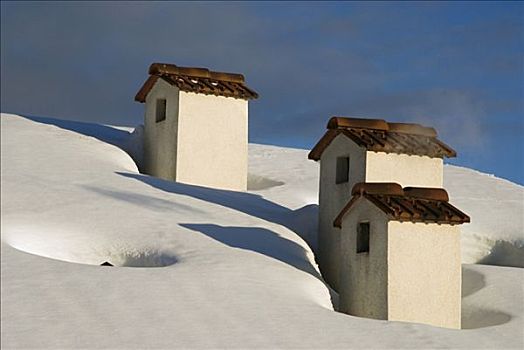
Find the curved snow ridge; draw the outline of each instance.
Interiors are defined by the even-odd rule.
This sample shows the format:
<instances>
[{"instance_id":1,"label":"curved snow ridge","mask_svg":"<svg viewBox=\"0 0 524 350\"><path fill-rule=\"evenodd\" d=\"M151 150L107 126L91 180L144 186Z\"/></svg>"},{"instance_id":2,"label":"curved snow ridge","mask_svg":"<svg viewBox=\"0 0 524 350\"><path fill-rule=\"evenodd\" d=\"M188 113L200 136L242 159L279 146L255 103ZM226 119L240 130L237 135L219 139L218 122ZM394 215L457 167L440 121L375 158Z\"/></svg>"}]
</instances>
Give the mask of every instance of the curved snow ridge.
<instances>
[{"instance_id":1,"label":"curved snow ridge","mask_svg":"<svg viewBox=\"0 0 524 350\"><path fill-rule=\"evenodd\" d=\"M209 255L219 256L218 266L231 259L229 254L214 254L225 250L241 250L244 261L261 256L282 265L291 274L307 274L317 278L307 283L311 288L324 290L316 301L321 305L329 305L329 295L322 281L312 253L307 244L285 224L293 211L254 193L228 191L170 182L138 173L127 154L95 137L80 137L83 125L73 125L73 130L6 114L2 119L2 150L2 181L2 236L8 244L22 251L70 262L98 265L106 261L119 266L158 266L191 264L196 261L209 261ZM108 140L118 139L129 147L128 139L104 135ZM265 188L275 183L259 177Z\"/></svg>"},{"instance_id":2,"label":"curved snow ridge","mask_svg":"<svg viewBox=\"0 0 524 350\"><path fill-rule=\"evenodd\" d=\"M522 269L474 265L466 267L475 272L464 276L464 332L420 325L365 319L333 312L329 291L321 279L310 248L296 233L311 241L316 230L316 200L318 189L318 164L307 160L307 151L260 146L251 147L251 173L283 184L249 192L233 192L176 183L139 174L127 155L96 137L78 137L82 130L66 130L19 117L2 117L2 237L10 244L26 251L63 260L98 265L106 261L119 266L169 266L149 269L106 268L66 263L24 254L2 243L2 347L46 348L75 348L89 344L94 348L171 348L364 348L437 348L522 347ZM479 212L489 217L491 212L479 208ZM506 228L513 230L515 225L507 224ZM105 134L108 139L120 138Z\"/></svg>"},{"instance_id":3,"label":"curved snow ridge","mask_svg":"<svg viewBox=\"0 0 524 350\"><path fill-rule=\"evenodd\" d=\"M163 212L173 218L175 214L183 221L199 211L200 222L210 221L214 214L203 214L201 203L189 206L184 196L231 209L253 218L282 225L300 235L314 251L316 246L318 181L318 164L307 159L307 150L285 148L274 146L250 144L250 192L238 193L194 187L190 188L138 174L137 168L130 157L115 146L125 149L136 160L141 160L143 130L140 125L132 134L127 131L100 125L34 117L27 119L14 115L2 114L2 149L7 151L2 154L2 183L15 185L2 191L6 208L2 208L4 230L20 224L21 211L33 212L34 219L42 219L40 226L49 231L66 231L83 230L87 226L95 226L83 235L96 235L107 227L115 228L111 218L117 216L106 209L118 206L117 213L127 206L131 212L141 210ZM446 164L444 168L444 185L450 195L451 202L469 215L472 220L471 224L461 225L463 263L479 263L508 266L524 266L524 187L474 170ZM132 234L127 240L144 247L139 235ZM96 214L90 222L81 216L82 212ZM155 222L165 223L166 217L150 217ZM286 239L298 240L288 233ZM142 227L148 233L152 227ZM237 217L231 216L231 222L235 222ZM162 235L160 228L155 234ZM208 208L213 213L217 208Z\"/></svg>"},{"instance_id":4,"label":"curved snow ridge","mask_svg":"<svg viewBox=\"0 0 524 350\"><path fill-rule=\"evenodd\" d=\"M468 173L469 176L478 176L484 178L485 181L490 182L490 181L498 186L506 187L511 188L518 188L522 191L524 190L524 186L504 178L498 177L496 175L482 172L475 169L449 164L444 164L444 168L445 174L452 175L462 176L464 173ZM515 199L519 196L518 192L511 198Z\"/></svg>"},{"instance_id":5,"label":"curved snow ridge","mask_svg":"<svg viewBox=\"0 0 524 350\"><path fill-rule=\"evenodd\" d=\"M152 268L164 267L173 265L178 262L177 257L171 252L162 249L151 247L142 247L110 244L108 246L89 249L93 251L89 254L71 249L61 247L51 250L17 241L16 238L2 237L2 242L22 252L50 259L63 261L70 263L99 266L108 263L112 266L117 267Z\"/></svg>"},{"instance_id":6,"label":"curved snow ridge","mask_svg":"<svg viewBox=\"0 0 524 350\"><path fill-rule=\"evenodd\" d=\"M444 168L444 186L448 190L451 202L471 217L471 223L461 226L462 259L464 263L476 263L505 266L524 267L524 187L506 180L471 169L446 164Z\"/></svg>"}]
</instances>

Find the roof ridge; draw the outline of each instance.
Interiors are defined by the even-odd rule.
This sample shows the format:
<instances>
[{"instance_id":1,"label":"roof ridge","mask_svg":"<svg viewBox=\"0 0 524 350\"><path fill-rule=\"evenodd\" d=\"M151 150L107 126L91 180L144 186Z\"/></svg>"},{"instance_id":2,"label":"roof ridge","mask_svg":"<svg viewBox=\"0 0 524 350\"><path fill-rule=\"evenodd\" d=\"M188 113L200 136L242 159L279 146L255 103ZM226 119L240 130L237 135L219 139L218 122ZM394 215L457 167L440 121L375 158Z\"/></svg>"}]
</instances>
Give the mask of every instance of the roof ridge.
<instances>
[{"instance_id":1,"label":"roof ridge","mask_svg":"<svg viewBox=\"0 0 524 350\"><path fill-rule=\"evenodd\" d=\"M449 201L449 197L447 192L444 188L428 187L422 187L408 186L403 188L400 184L392 182L359 182L354 185L351 192L352 196L365 194L374 195L381 195L400 196L421 199L445 201Z\"/></svg>"},{"instance_id":2,"label":"roof ridge","mask_svg":"<svg viewBox=\"0 0 524 350\"><path fill-rule=\"evenodd\" d=\"M417 123L406 123L388 122L382 119L374 119L350 117L332 116L328 122L327 129L346 129L350 128L378 130L387 132L406 133L406 134L421 135L429 137L437 137L437 131L432 127L425 126Z\"/></svg>"},{"instance_id":3,"label":"roof ridge","mask_svg":"<svg viewBox=\"0 0 524 350\"><path fill-rule=\"evenodd\" d=\"M327 129L334 129L357 128L367 129L380 130L386 131L389 129L388 124L385 120L381 119L358 118L354 117L346 117L334 116L329 119L327 126Z\"/></svg>"},{"instance_id":4,"label":"roof ridge","mask_svg":"<svg viewBox=\"0 0 524 350\"><path fill-rule=\"evenodd\" d=\"M207 68L197 67L184 67L178 66L174 64L160 63L153 63L149 68L149 75L181 75L200 78L205 78L238 83L244 83L245 81L244 76L241 74L216 71L212 71Z\"/></svg>"}]
</instances>

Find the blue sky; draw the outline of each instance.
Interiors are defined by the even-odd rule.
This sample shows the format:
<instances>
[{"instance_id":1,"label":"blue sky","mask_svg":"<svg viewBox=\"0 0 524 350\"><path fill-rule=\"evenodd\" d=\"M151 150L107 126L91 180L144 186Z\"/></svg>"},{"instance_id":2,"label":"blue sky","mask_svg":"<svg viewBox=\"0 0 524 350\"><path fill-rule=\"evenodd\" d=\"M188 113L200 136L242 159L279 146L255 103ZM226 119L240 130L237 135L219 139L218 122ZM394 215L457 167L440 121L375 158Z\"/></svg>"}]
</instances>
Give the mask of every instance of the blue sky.
<instances>
[{"instance_id":1,"label":"blue sky","mask_svg":"<svg viewBox=\"0 0 524 350\"><path fill-rule=\"evenodd\" d=\"M146 77L151 62L166 62L184 66L199 66L221 71L239 72L245 75L249 86L259 92L260 98L250 103L250 142L307 148L312 147L324 132L327 121L331 115L361 116L400 122L417 122L436 127L441 139L458 150L458 157L448 162L470 167L524 184L524 5L520 2L289 2L285 3L197 2L1 2L1 110L7 112L132 126L142 122L143 105L132 100Z\"/></svg>"}]
</instances>

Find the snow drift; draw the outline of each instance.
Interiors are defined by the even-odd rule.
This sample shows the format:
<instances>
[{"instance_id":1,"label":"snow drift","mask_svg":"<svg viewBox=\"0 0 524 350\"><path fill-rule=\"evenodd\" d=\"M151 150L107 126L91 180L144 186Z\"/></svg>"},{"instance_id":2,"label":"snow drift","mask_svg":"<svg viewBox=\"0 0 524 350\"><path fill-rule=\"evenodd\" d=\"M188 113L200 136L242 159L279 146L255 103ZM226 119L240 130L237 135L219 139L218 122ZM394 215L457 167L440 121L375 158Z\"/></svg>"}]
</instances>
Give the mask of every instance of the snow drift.
<instances>
[{"instance_id":1,"label":"snow drift","mask_svg":"<svg viewBox=\"0 0 524 350\"><path fill-rule=\"evenodd\" d=\"M244 193L220 190L169 182L140 174L134 161L122 149L138 159L140 134L105 126L41 118L27 118L2 114L2 125L2 209L2 301L2 348L49 348L171 348L175 347L208 348L297 348L393 347L397 348L476 347L522 347L524 272L518 268L475 265L463 265L463 331L455 331L421 325L356 318L333 311L332 298L336 303L336 297L323 282L315 263L312 248L315 240L318 180L318 165L306 159L307 151L260 145L250 145L251 191ZM462 227L465 262L517 265L522 261L522 187L469 169L447 166L444 171L452 202L472 216L473 224ZM494 211L484 203L494 201L501 207ZM118 267L98 267L106 260Z\"/></svg>"}]
</instances>

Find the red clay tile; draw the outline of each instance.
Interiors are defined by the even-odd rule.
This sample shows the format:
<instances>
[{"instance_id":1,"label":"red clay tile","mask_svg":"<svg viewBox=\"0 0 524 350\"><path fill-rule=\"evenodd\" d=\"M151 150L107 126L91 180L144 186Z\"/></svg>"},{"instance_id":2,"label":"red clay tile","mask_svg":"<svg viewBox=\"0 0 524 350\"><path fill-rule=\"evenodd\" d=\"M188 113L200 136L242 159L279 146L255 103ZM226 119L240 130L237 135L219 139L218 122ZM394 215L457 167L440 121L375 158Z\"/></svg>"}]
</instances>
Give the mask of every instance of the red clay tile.
<instances>
[{"instance_id":1,"label":"red clay tile","mask_svg":"<svg viewBox=\"0 0 524 350\"><path fill-rule=\"evenodd\" d=\"M218 72L211 71L205 68L191 67L179 67L173 64L153 63L149 69L150 76L136 95L134 100L144 103L147 95L159 78L176 87L183 91L244 99L254 99L258 98L258 94L246 86L244 82L244 78L241 74Z\"/></svg>"},{"instance_id":2,"label":"red clay tile","mask_svg":"<svg viewBox=\"0 0 524 350\"><path fill-rule=\"evenodd\" d=\"M366 198L386 214L390 220L403 221L448 224L454 225L470 222L470 217L448 202L449 198L447 193L444 189L436 188L406 187L403 190L400 185L395 183L357 183L352 190L353 196L346 206L343 208L335 219L333 225L340 228L344 217L353 206L357 199L361 197Z\"/></svg>"},{"instance_id":3,"label":"red clay tile","mask_svg":"<svg viewBox=\"0 0 524 350\"><path fill-rule=\"evenodd\" d=\"M338 135L342 134L350 139L360 146L365 148L370 151L415 155L444 158L442 157L455 157L456 153L452 148L437 139L437 133L434 128L422 126L418 124L398 123L389 123L383 120L377 119L345 118L343 117L332 117L329 121L327 126L328 130L313 148L307 157L318 162L323 152Z\"/></svg>"}]
</instances>

